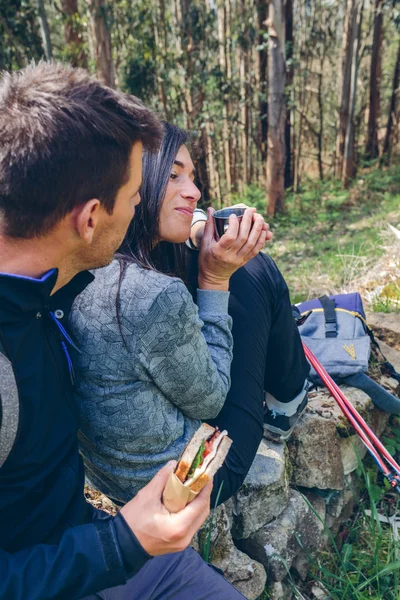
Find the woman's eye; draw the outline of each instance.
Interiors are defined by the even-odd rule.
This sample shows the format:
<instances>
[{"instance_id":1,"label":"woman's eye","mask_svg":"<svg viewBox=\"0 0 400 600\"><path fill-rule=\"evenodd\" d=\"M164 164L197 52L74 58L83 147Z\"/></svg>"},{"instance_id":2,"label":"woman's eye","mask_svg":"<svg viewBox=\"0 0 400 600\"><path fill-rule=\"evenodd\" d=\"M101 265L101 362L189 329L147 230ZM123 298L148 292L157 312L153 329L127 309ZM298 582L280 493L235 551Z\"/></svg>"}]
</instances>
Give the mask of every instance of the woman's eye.
<instances>
[{"instance_id":1,"label":"woman's eye","mask_svg":"<svg viewBox=\"0 0 400 600\"><path fill-rule=\"evenodd\" d=\"M177 174L172 172L170 175L170 179L174 180L177 179L178 175Z\"/></svg>"}]
</instances>

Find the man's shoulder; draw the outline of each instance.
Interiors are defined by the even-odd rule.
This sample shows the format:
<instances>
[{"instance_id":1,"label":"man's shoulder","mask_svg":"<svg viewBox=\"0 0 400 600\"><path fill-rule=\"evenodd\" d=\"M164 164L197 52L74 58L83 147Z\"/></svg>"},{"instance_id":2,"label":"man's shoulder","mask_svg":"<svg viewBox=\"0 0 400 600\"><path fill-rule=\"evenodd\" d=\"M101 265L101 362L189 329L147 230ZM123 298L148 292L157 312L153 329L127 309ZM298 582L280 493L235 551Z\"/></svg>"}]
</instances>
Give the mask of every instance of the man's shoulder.
<instances>
[{"instance_id":1,"label":"man's shoulder","mask_svg":"<svg viewBox=\"0 0 400 600\"><path fill-rule=\"evenodd\" d=\"M13 367L6 355L0 339L0 469L8 457L14 445L17 433L19 420L19 399L17 383L15 377Z\"/></svg>"}]
</instances>

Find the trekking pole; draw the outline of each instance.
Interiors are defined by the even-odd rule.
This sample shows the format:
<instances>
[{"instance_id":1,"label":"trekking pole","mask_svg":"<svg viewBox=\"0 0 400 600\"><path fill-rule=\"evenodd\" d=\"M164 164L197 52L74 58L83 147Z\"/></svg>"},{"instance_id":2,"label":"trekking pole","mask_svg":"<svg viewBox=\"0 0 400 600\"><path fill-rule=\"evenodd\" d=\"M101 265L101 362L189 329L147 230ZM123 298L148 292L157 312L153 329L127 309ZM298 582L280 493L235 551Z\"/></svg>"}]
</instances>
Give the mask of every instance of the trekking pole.
<instances>
[{"instance_id":1,"label":"trekking pole","mask_svg":"<svg viewBox=\"0 0 400 600\"><path fill-rule=\"evenodd\" d=\"M381 469L388 480L392 488L395 488L400 494L400 467L367 424L339 387L333 380L309 348L302 342L305 354L307 358L327 388L338 404L342 411L353 427ZM395 473L392 473L387 467L384 460L391 466Z\"/></svg>"}]
</instances>

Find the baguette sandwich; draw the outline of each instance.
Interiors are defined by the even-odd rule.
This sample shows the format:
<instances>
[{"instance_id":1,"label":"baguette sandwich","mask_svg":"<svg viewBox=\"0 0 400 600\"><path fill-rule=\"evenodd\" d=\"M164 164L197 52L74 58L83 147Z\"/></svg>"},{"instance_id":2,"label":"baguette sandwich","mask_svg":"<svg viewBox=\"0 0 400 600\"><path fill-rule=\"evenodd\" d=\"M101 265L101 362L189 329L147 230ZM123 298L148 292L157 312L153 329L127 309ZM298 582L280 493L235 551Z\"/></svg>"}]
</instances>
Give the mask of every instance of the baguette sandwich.
<instances>
[{"instance_id":1,"label":"baguette sandwich","mask_svg":"<svg viewBox=\"0 0 400 600\"><path fill-rule=\"evenodd\" d=\"M226 430L222 431L207 424L203 423L197 431L185 449L175 469L175 474L184 487L189 488L192 492L197 493L211 480L217 471L222 465L229 451L232 441L228 436Z\"/></svg>"}]
</instances>

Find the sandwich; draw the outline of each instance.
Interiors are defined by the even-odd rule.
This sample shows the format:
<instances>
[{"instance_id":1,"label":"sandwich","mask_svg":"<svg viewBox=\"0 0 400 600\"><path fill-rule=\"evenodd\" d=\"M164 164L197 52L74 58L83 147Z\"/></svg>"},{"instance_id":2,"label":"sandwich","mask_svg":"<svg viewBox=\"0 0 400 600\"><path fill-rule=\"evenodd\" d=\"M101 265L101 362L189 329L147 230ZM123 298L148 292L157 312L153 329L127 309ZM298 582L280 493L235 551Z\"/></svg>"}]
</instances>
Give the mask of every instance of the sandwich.
<instances>
[{"instance_id":1,"label":"sandwich","mask_svg":"<svg viewBox=\"0 0 400 600\"><path fill-rule=\"evenodd\" d=\"M225 430L221 431L203 422L186 447L175 469L175 474L184 487L190 489L193 493L197 493L210 481L217 471L222 465L229 451L232 441L228 436L228 432Z\"/></svg>"}]
</instances>

